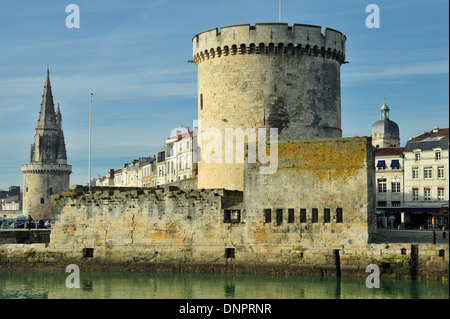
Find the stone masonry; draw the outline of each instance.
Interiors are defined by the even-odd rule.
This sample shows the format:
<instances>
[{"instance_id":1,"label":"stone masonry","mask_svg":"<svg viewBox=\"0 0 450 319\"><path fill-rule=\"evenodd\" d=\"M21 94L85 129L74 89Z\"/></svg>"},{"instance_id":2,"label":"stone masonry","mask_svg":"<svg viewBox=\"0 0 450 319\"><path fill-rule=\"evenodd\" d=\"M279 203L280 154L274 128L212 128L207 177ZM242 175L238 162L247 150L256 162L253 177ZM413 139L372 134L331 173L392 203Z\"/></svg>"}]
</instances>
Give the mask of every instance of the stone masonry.
<instances>
[{"instance_id":1,"label":"stone masonry","mask_svg":"<svg viewBox=\"0 0 450 319\"><path fill-rule=\"evenodd\" d=\"M276 174L260 175L257 164L245 164L245 192L219 189L191 190L174 187L131 190L101 188L92 194L86 193L81 188L53 196L53 222L51 238L51 246L74 249L78 252L84 248L93 248L100 254L131 254L142 251L145 256L158 250L159 258L199 260L222 257L226 248L236 248L239 260L276 261L285 258L300 247L310 247L329 249L337 245L341 247L368 245L373 228L374 202L369 197L373 182L374 169L370 138L336 138L332 139L289 140L278 145L280 160ZM271 209L272 219L268 221L266 215L266 209ZM323 220L326 208L330 211L328 220ZM301 220L300 211L306 209L305 219ZM313 208L319 213L315 221L312 215ZM287 248L285 256L281 247Z\"/></svg>"},{"instance_id":2,"label":"stone masonry","mask_svg":"<svg viewBox=\"0 0 450 319\"><path fill-rule=\"evenodd\" d=\"M229 26L205 31L193 37L193 47L194 61L198 69L198 86L199 146L204 148L209 139L208 130L216 129L225 137L225 128L278 128L279 139L341 137L340 65L345 61L345 44L346 38L341 32L316 26L297 24L290 26L284 23L258 23L254 26L246 24ZM225 163L223 157L221 162L206 163L203 159L199 164L198 184L200 188L222 188L243 190L243 165L239 163Z\"/></svg>"},{"instance_id":3,"label":"stone masonry","mask_svg":"<svg viewBox=\"0 0 450 319\"><path fill-rule=\"evenodd\" d=\"M332 275L367 275L364 268L371 263L389 266L386 275L411 277L409 263L411 254L401 255L400 250L410 251L410 247L371 243L371 235L375 231L373 217L374 202L369 199L373 185L374 166L370 138L334 138L330 139L290 140L279 144L280 163L276 174L259 175L258 164L245 164L245 192L220 189L183 189L173 187L143 189L115 188L94 188L92 194L80 186L53 197L53 225L50 242L42 252L41 260L48 260L81 263L86 267L188 271L220 271L294 273ZM420 251L421 275L440 277L448 268L448 245L436 245Z\"/></svg>"}]
</instances>

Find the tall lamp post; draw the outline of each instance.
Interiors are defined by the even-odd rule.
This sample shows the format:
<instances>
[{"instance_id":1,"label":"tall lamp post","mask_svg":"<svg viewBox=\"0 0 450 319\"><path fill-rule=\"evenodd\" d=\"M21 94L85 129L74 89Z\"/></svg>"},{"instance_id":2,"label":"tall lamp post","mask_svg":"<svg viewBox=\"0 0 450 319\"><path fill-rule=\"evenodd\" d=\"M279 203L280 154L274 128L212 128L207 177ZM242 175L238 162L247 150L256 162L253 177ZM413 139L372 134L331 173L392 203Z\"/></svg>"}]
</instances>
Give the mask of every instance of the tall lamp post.
<instances>
[{"instance_id":1,"label":"tall lamp post","mask_svg":"<svg viewBox=\"0 0 450 319\"><path fill-rule=\"evenodd\" d=\"M89 192L91 192L91 144L92 128L91 130L92 122L92 98L93 94L91 92L90 94L90 106L89 125L89 174L88 178Z\"/></svg>"}]
</instances>

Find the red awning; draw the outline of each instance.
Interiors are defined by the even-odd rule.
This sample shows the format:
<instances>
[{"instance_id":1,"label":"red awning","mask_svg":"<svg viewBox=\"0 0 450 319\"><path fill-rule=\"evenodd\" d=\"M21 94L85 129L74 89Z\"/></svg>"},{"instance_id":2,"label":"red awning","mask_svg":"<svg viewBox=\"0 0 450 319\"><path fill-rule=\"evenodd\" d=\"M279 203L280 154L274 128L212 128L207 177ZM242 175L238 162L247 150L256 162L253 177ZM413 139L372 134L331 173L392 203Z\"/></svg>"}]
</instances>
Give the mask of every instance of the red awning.
<instances>
[{"instance_id":1,"label":"red awning","mask_svg":"<svg viewBox=\"0 0 450 319\"><path fill-rule=\"evenodd\" d=\"M433 218L434 217L441 216L447 216L448 218L449 214L448 212L440 212L438 213L432 213Z\"/></svg>"}]
</instances>

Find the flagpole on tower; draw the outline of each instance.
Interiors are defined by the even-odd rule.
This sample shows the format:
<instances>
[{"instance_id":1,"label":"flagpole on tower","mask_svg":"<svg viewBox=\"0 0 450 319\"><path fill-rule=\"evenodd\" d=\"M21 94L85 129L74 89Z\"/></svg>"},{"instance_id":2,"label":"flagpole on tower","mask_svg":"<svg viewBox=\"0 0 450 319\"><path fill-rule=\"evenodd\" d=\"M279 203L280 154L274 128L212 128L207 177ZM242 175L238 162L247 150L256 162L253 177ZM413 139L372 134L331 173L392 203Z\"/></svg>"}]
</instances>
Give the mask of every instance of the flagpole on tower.
<instances>
[{"instance_id":1,"label":"flagpole on tower","mask_svg":"<svg viewBox=\"0 0 450 319\"><path fill-rule=\"evenodd\" d=\"M90 106L89 125L89 175L88 179L89 192L91 192L91 137L92 133L91 132L92 114L92 98L93 94L91 92L90 94Z\"/></svg>"},{"instance_id":2,"label":"flagpole on tower","mask_svg":"<svg viewBox=\"0 0 450 319\"><path fill-rule=\"evenodd\" d=\"M282 20L281 18L281 14L282 2L281 4L282 0L279 0L279 22L280 24Z\"/></svg>"}]
</instances>

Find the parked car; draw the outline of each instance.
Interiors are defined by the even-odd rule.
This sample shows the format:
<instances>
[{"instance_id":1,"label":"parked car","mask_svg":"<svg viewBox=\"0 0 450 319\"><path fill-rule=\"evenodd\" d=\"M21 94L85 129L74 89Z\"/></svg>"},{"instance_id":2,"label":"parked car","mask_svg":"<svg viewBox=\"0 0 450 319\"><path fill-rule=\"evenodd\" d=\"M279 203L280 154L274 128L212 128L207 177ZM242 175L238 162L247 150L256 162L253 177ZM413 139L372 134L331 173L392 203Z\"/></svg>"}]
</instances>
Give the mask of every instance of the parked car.
<instances>
[{"instance_id":1,"label":"parked car","mask_svg":"<svg viewBox=\"0 0 450 319\"><path fill-rule=\"evenodd\" d=\"M13 223L13 228L16 229L24 228L24 227L26 224L26 220L18 220Z\"/></svg>"},{"instance_id":2,"label":"parked car","mask_svg":"<svg viewBox=\"0 0 450 319\"><path fill-rule=\"evenodd\" d=\"M13 223L13 227L12 228L16 229L20 229L26 227L24 228L28 228L28 221L26 220L17 220L17 221ZM29 228L34 229L36 228L36 221L32 220ZM39 223L37 228L44 228L43 224L43 222L41 227L39 227Z\"/></svg>"},{"instance_id":3,"label":"parked car","mask_svg":"<svg viewBox=\"0 0 450 319\"><path fill-rule=\"evenodd\" d=\"M12 220L3 220L3 222L1 226L0 227L3 226L3 229L10 229L12 228L11 224L12 226L13 222Z\"/></svg>"},{"instance_id":4,"label":"parked car","mask_svg":"<svg viewBox=\"0 0 450 319\"><path fill-rule=\"evenodd\" d=\"M42 219L40 220L38 220L32 222L32 223L34 222L34 224L32 224L35 228L37 224L37 228L43 229L41 228L47 228L46 224L45 226L45 221L47 220Z\"/></svg>"},{"instance_id":5,"label":"parked car","mask_svg":"<svg viewBox=\"0 0 450 319\"><path fill-rule=\"evenodd\" d=\"M51 228L51 219L44 219L44 226L47 228Z\"/></svg>"}]
</instances>

